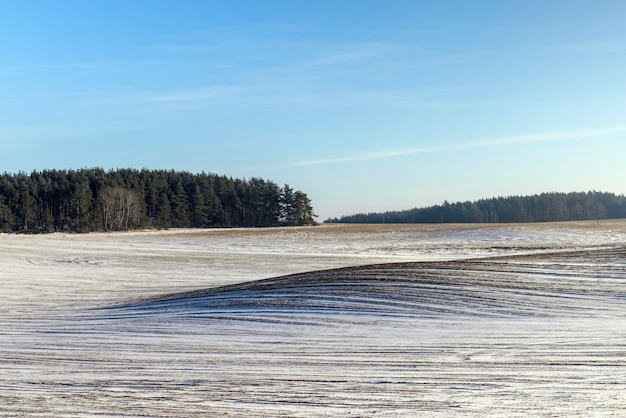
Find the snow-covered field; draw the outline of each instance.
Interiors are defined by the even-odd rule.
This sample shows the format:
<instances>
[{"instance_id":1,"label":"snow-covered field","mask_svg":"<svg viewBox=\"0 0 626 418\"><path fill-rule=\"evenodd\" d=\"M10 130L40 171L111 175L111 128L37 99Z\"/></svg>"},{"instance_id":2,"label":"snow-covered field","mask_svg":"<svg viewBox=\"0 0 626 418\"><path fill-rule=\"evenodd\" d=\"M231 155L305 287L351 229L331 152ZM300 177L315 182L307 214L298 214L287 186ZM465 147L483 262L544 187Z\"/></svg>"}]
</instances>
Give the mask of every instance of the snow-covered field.
<instances>
[{"instance_id":1,"label":"snow-covered field","mask_svg":"<svg viewBox=\"0 0 626 418\"><path fill-rule=\"evenodd\" d=\"M623 416L626 406L626 221L529 225L329 225L292 229L200 230L78 235L0 235L0 416L90 417L323 416L558 416Z\"/></svg>"}]
</instances>

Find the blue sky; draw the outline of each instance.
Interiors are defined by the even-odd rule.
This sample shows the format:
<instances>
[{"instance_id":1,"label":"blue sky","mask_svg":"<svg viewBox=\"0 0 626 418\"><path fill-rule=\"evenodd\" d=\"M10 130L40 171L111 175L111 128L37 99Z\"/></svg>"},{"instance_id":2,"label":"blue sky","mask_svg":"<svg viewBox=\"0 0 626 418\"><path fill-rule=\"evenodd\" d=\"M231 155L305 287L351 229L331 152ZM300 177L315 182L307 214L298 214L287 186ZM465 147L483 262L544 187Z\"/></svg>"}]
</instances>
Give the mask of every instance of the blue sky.
<instances>
[{"instance_id":1,"label":"blue sky","mask_svg":"<svg viewBox=\"0 0 626 418\"><path fill-rule=\"evenodd\" d=\"M34 1L0 2L0 170L8 172L87 167L171 169L215 173L241 178L260 177L307 192L320 219L358 212L394 210L496 196L595 190L626 193L626 1L340 1L80 1Z\"/></svg>"}]
</instances>

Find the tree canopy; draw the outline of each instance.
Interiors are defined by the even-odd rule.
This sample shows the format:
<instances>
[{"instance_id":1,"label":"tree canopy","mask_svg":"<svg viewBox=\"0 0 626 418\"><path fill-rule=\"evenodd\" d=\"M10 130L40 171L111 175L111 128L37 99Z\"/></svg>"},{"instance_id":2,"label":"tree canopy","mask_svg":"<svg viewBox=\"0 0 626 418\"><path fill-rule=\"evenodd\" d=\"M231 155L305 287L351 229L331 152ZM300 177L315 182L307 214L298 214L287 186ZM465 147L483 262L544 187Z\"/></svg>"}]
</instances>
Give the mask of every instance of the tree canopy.
<instances>
[{"instance_id":1,"label":"tree canopy","mask_svg":"<svg viewBox=\"0 0 626 418\"><path fill-rule=\"evenodd\" d=\"M499 222L510 223L566 221L626 218L626 196L610 193L591 191L587 192L559 193L554 192L528 196L520 196L498 197L471 202L444 203L439 205L400 211L392 211L376 213L363 213L330 219L325 222L346 223L493 223Z\"/></svg>"},{"instance_id":2,"label":"tree canopy","mask_svg":"<svg viewBox=\"0 0 626 418\"><path fill-rule=\"evenodd\" d=\"M310 199L302 191L295 191L288 185L280 187L273 182L259 178L237 179L206 173L195 174L177 171L121 169L106 171L100 168L74 170L47 170L13 174L5 173L0 176L0 232L52 232L56 231L79 232L180 227L250 227L293 226L314 224L314 214Z\"/></svg>"}]
</instances>

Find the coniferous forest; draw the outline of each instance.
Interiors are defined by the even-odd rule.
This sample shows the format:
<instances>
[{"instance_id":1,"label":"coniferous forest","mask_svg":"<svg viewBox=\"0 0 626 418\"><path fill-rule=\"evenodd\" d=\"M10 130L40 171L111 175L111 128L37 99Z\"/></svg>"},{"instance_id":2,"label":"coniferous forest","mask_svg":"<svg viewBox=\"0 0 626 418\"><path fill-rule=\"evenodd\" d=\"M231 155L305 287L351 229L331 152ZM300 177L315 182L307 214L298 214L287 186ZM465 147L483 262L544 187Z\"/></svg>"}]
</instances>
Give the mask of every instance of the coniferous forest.
<instances>
[{"instance_id":1,"label":"coniferous forest","mask_svg":"<svg viewBox=\"0 0 626 418\"><path fill-rule=\"evenodd\" d=\"M555 192L529 196L520 196L500 197L470 202L445 203L438 205L401 211L392 211L381 213L356 214L327 220L326 222L347 223L498 223L551 222L626 218L626 196L610 193L590 191L590 192L556 193Z\"/></svg>"},{"instance_id":2,"label":"coniferous forest","mask_svg":"<svg viewBox=\"0 0 626 418\"><path fill-rule=\"evenodd\" d=\"M256 227L309 225L314 223L314 215L310 200L305 194L286 185L280 187L273 182L257 178L245 180L205 173L197 174L176 171L120 169L108 171L100 168L74 170L48 170L14 174L3 173L0 177L0 232L81 232L127 230L142 228L204 227Z\"/></svg>"}]
</instances>

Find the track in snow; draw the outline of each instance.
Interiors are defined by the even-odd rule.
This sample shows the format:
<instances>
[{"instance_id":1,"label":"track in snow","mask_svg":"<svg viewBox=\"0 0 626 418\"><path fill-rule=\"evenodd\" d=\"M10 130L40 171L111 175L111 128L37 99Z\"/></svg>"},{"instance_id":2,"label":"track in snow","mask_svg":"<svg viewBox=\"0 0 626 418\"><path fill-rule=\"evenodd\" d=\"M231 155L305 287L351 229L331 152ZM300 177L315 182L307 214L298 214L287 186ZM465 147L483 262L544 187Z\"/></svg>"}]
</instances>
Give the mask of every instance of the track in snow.
<instances>
[{"instance_id":1,"label":"track in snow","mask_svg":"<svg viewBox=\"0 0 626 418\"><path fill-rule=\"evenodd\" d=\"M111 417L195 417L220 416L297 417L361 416L388 417L422 416L505 417L534 416L566 417L621 416L626 406L626 234L611 225L604 227L549 229L539 226L451 231L393 230L345 236L334 228L314 230L316 237L303 238L294 256L290 233L256 232L250 237L210 234L41 237L3 236L0 273L4 302L0 317L0 416ZM415 253L414 260L434 250L434 260L458 258L454 261L382 264L311 272L236 284L231 283L290 272L398 258L369 258L370 253L384 247L384 252ZM530 255L460 260L473 254L482 256L519 251ZM221 284L230 285L176 293L172 292ZM348 254L334 257L343 248Z\"/></svg>"},{"instance_id":2,"label":"track in snow","mask_svg":"<svg viewBox=\"0 0 626 418\"><path fill-rule=\"evenodd\" d=\"M106 315L124 317L164 315L203 318L214 317L246 320L277 319L295 321L310 314L327 315L368 315L409 318L455 316L496 317L562 317L619 316L626 314L626 252L623 247L587 251L576 251L460 261L385 264L327 270L161 296L106 310Z\"/></svg>"}]
</instances>

